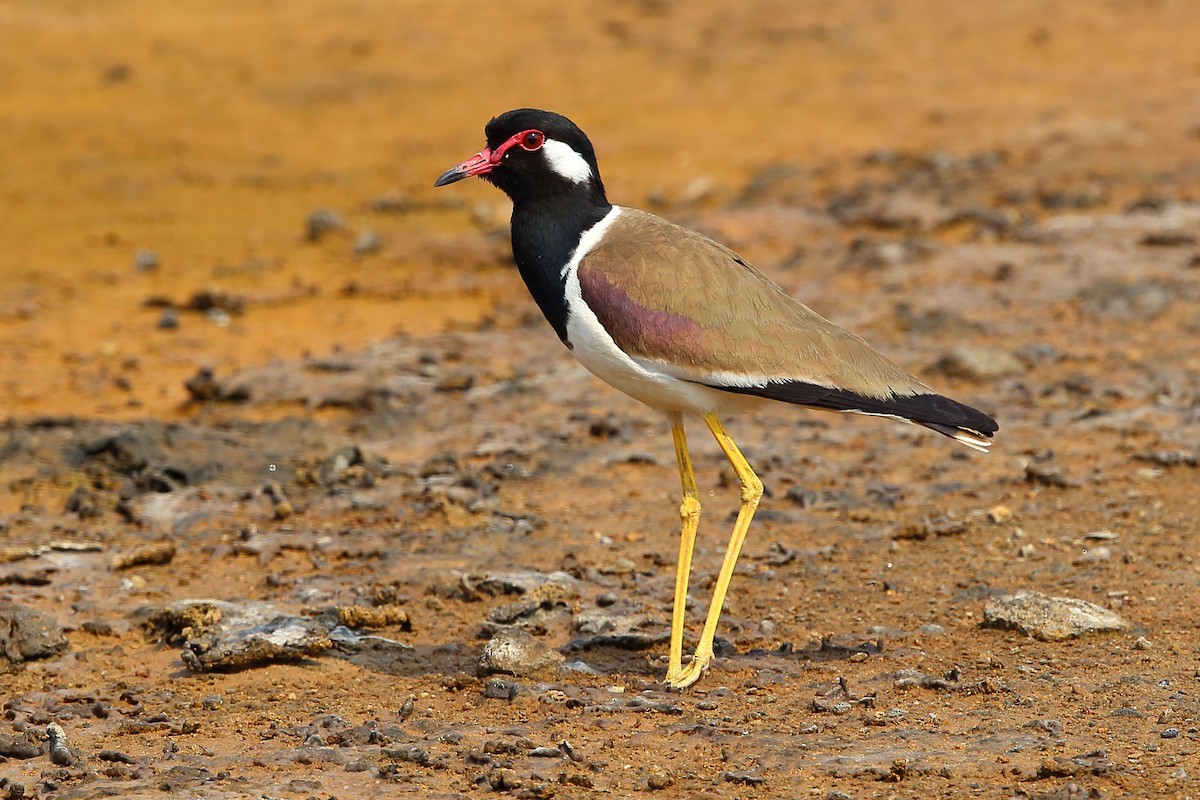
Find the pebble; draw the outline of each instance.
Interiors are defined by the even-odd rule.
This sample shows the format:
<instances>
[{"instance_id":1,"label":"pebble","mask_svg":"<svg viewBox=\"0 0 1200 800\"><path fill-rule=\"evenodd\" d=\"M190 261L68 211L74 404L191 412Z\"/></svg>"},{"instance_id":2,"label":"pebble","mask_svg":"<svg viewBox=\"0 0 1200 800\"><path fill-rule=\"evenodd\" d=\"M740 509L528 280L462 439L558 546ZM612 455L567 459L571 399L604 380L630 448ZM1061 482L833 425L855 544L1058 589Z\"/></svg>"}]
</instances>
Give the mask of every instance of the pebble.
<instances>
[{"instance_id":1,"label":"pebble","mask_svg":"<svg viewBox=\"0 0 1200 800\"><path fill-rule=\"evenodd\" d=\"M362 256L372 254L378 252L381 247L381 242L378 235L372 231L364 231L356 237L353 247L353 253L357 256Z\"/></svg>"},{"instance_id":2,"label":"pebble","mask_svg":"<svg viewBox=\"0 0 1200 800\"><path fill-rule=\"evenodd\" d=\"M1124 630L1129 626L1122 618L1109 610L1089 602L1073 598L1048 596L1036 591L1023 590L994 598L984 608L984 626L1014 629L1041 641L1059 641L1093 633Z\"/></svg>"},{"instance_id":3,"label":"pebble","mask_svg":"<svg viewBox=\"0 0 1200 800\"><path fill-rule=\"evenodd\" d=\"M647 777L647 789L653 791L657 791L668 788L674 785L677 779L674 771L669 767L655 765L650 768L650 773Z\"/></svg>"},{"instance_id":4,"label":"pebble","mask_svg":"<svg viewBox=\"0 0 1200 800\"><path fill-rule=\"evenodd\" d=\"M1007 505L997 505L988 510L987 515L989 521L995 524L1001 524L1011 522L1014 517L1013 511Z\"/></svg>"},{"instance_id":5,"label":"pebble","mask_svg":"<svg viewBox=\"0 0 1200 800\"><path fill-rule=\"evenodd\" d=\"M1168 727L1161 731L1160 737L1164 739L1172 739L1177 738L1180 734L1180 730L1175 727Z\"/></svg>"},{"instance_id":6,"label":"pebble","mask_svg":"<svg viewBox=\"0 0 1200 800\"><path fill-rule=\"evenodd\" d=\"M328 233L339 230L343 227L343 222L339 215L329 209L318 209L309 214L306 220L306 235L309 242L318 242Z\"/></svg>"},{"instance_id":7,"label":"pebble","mask_svg":"<svg viewBox=\"0 0 1200 800\"><path fill-rule=\"evenodd\" d=\"M562 673L564 660L562 655L523 629L515 627L505 627L500 629L485 647L477 665L477 673L480 677L500 673L523 677L553 677Z\"/></svg>"},{"instance_id":8,"label":"pebble","mask_svg":"<svg viewBox=\"0 0 1200 800\"><path fill-rule=\"evenodd\" d=\"M151 272L156 270L160 267L159 257L155 251L148 249L143 249L136 252L134 256L133 262L135 270L139 272Z\"/></svg>"},{"instance_id":9,"label":"pebble","mask_svg":"<svg viewBox=\"0 0 1200 800\"><path fill-rule=\"evenodd\" d=\"M178 311L173 308L168 308L163 310L157 323L157 327L162 330L174 330L179 328L180 324L180 319Z\"/></svg>"},{"instance_id":10,"label":"pebble","mask_svg":"<svg viewBox=\"0 0 1200 800\"><path fill-rule=\"evenodd\" d=\"M518 694L519 687L516 683L498 678L492 678L486 684L484 690L484 698L511 700Z\"/></svg>"},{"instance_id":11,"label":"pebble","mask_svg":"<svg viewBox=\"0 0 1200 800\"><path fill-rule=\"evenodd\" d=\"M934 371L947 376L979 382L984 382L1006 377L1024 375L1028 369L1021 360L1009 352L993 348L970 346L960 346L943 355L932 367Z\"/></svg>"}]
</instances>

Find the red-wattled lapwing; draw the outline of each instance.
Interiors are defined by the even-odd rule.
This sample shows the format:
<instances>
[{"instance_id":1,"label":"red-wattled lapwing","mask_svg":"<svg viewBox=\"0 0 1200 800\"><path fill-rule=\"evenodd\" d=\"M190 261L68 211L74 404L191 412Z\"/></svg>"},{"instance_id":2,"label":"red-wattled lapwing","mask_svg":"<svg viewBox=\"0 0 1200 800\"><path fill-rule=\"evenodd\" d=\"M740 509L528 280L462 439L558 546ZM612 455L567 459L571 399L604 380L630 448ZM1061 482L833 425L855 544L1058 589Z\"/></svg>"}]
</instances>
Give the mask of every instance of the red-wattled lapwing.
<instances>
[{"instance_id":1,"label":"red-wattled lapwing","mask_svg":"<svg viewBox=\"0 0 1200 800\"><path fill-rule=\"evenodd\" d=\"M493 118L485 127L486 148L436 180L439 187L476 175L503 190L512 200L511 236L516 265L530 292L559 337L589 371L634 398L664 412L670 422L683 491L681 540L674 595L667 684L678 689L693 684L712 660L714 633L738 556L762 492L762 484L720 421L720 416L772 399L819 409L881 416L921 425L985 453L998 426L989 415L938 394L849 333L799 303L735 253L704 236L647 213L611 204L607 199L592 145L581 129L561 115L536 109L518 109ZM701 506L682 425L685 413L702 417L741 482L741 504L695 653L686 668L681 661L688 578Z\"/></svg>"}]
</instances>

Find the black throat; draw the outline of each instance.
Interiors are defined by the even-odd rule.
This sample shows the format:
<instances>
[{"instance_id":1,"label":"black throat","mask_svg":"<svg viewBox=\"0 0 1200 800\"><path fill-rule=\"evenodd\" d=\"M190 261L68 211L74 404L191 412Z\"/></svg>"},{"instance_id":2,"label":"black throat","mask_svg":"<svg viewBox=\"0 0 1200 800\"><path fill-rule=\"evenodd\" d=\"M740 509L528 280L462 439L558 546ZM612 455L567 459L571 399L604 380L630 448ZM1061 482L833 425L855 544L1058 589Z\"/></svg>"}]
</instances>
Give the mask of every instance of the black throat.
<instances>
[{"instance_id":1,"label":"black throat","mask_svg":"<svg viewBox=\"0 0 1200 800\"><path fill-rule=\"evenodd\" d=\"M564 270L575 251L583 234L604 218L612 208L602 194L598 197L591 193L566 191L533 198L515 199L511 221L512 248L517 267L534 300L563 343L570 346L567 336L568 307L566 297Z\"/></svg>"}]
</instances>

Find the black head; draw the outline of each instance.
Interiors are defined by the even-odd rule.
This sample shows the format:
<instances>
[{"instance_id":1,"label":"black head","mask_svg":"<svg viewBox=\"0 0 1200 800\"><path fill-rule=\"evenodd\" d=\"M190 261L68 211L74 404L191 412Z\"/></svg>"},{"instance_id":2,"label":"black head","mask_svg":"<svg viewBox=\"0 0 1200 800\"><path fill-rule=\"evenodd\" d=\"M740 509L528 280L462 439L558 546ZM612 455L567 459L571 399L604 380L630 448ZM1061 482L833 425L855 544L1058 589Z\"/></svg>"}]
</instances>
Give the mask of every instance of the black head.
<instances>
[{"instance_id":1,"label":"black head","mask_svg":"<svg viewBox=\"0 0 1200 800\"><path fill-rule=\"evenodd\" d=\"M485 127L487 145L484 150L441 176L434 186L443 186L470 176L479 176L500 188L516 203L569 193L576 195L584 194L600 204L607 204L593 148L584 132L566 117L547 111L525 108L507 112L492 119Z\"/></svg>"}]
</instances>

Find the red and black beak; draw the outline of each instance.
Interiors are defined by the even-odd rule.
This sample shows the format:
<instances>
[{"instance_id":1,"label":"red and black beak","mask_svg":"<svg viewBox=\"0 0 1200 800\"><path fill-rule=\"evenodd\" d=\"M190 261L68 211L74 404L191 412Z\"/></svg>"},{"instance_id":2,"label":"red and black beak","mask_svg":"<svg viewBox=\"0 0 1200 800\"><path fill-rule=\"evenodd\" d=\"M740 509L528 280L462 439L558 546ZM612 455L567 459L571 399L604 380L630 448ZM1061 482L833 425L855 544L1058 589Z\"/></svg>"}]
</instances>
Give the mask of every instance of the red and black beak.
<instances>
[{"instance_id":1,"label":"red and black beak","mask_svg":"<svg viewBox=\"0 0 1200 800\"><path fill-rule=\"evenodd\" d=\"M468 177L485 175L492 171L498 162L487 147L461 164L443 173L433 185L439 187L451 184Z\"/></svg>"}]
</instances>

